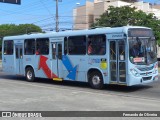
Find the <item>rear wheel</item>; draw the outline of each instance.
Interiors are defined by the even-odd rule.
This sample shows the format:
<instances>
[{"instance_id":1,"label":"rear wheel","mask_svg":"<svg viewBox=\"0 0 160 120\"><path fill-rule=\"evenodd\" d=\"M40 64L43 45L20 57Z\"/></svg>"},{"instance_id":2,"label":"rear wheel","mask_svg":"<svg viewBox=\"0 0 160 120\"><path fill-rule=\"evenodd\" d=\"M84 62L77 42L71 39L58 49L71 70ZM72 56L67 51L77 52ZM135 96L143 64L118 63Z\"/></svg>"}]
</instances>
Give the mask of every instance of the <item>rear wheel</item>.
<instances>
[{"instance_id":1,"label":"rear wheel","mask_svg":"<svg viewBox=\"0 0 160 120\"><path fill-rule=\"evenodd\" d=\"M89 78L89 83L92 88L97 89L102 89L104 85L103 82L103 78L101 73L97 71L90 73Z\"/></svg>"},{"instance_id":2,"label":"rear wheel","mask_svg":"<svg viewBox=\"0 0 160 120\"><path fill-rule=\"evenodd\" d=\"M26 68L26 72L25 75L27 81L31 82L35 81L35 76L34 71L31 67L27 67L29 68Z\"/></svg>"}]
</instances>

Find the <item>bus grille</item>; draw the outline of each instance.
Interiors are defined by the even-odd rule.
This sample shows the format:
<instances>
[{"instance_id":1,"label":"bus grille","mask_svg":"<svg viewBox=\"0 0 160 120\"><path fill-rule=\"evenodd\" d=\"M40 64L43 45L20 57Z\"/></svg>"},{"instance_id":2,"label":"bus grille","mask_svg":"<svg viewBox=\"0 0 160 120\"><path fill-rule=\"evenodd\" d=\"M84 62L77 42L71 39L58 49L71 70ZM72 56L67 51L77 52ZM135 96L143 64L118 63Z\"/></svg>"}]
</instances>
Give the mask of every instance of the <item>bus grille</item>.
<instances>
[{"instance_id":1,"label":"bus grille","mask_svg":"<svg viewBox=\"0 0 160 120\"><path fill-rule=\"evenodd\" d=\"M152 72L148 72L144 73L140 73L140 75L146 76L152 74Z\"/></svg>"},{"instance_id":2,"label":"bus grille","mask_svg":"<svg viewBox=\"0 0 160 120\"><path fill-rule=\"evenodd\" d=\"M152 76L148 77L143 77L143 81L151 80Z\"/></svg>"},{"instance_id":3,"label":"bus grille","mask_svg":"<svg viewBox=\"0 0 160 120\"><path fill-rule=\"evenodd\" d=\"M153 66L149 67L137 68L141 71L148 71L153 69L155 67Z\"/></svg>"}]
</instances>

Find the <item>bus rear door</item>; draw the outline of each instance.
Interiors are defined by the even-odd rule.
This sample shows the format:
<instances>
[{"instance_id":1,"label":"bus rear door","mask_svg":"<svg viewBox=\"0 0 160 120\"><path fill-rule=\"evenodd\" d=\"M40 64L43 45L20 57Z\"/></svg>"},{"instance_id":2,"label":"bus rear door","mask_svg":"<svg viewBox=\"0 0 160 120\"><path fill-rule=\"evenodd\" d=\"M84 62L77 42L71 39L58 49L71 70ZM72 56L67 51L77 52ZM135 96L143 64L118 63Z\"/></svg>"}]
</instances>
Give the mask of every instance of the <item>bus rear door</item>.
<instances>
[{"instance_id":1,"label":"bus rear door","mask_svg":"<svg viewBox=\"0 0 160 120\"><path fill-rule=\"evenodd\" d=\"M16 70L16 74L23 74L23 68L22 70L23 66L23 45L21 44L16 44L15 47L15 52L16 50L15 54L16 52L16 57L15 61L16 65L15 70Z\"/></svg>"},{"instance_id":2,"label":"bus rear door","mask_svg":"<svg viewBox=\"0 0 160 120\"><path fill-rule=\"evenodd\" d=\"M50 51L52 52L51 56L52 56L50 60L51 60L51 68L53 73L54 73L52 76L53 80L60 80L62 79L57 79L54 75L55 74L58 78L62 78L63 74L61 73L63 72L62 65L62 42L52 42L51 45L52 50Z\"/></svg>"},{"instance_id":3,"label":"bus rear door","mask_svg":"<svg viewBox=\"0 0 160 120\"><path fill-rule=\"evenodd\" d=\"M126 86L126 58L125 45L125 41L122 39L118 39L120 40L110 40L109 43L109 47L110 51L109 49L110 52L109 52L110 72L110 83L113 84L125 84Z\"/></svg>"}]
</instances>

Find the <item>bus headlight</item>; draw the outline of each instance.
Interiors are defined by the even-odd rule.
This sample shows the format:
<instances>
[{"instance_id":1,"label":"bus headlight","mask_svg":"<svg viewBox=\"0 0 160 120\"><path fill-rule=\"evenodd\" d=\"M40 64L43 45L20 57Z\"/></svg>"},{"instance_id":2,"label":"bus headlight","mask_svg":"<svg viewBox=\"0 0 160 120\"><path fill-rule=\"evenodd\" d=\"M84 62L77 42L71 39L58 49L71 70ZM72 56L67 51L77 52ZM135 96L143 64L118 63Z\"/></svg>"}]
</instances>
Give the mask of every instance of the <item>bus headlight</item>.
<instances>
[{"instance_id":1,"label":"bus headlight","mask_svg":"<svg viewBox=\"0 0 160 120\"><path fill-rule=\"evenodd\" d=\"M134 76L138 77L139 75L139 73L134 69L130 69L131 72Z\"/></svg>"},{"instance_id":2,"label":"bus headlight","mask_svg":"<svg viewBox=\"0 0 160 120\"><path fill-rule=\"evenodd\" d=\"M154 70L153 73L153 74L157 74L158 70Z\"/></svg>"}]
</instances>

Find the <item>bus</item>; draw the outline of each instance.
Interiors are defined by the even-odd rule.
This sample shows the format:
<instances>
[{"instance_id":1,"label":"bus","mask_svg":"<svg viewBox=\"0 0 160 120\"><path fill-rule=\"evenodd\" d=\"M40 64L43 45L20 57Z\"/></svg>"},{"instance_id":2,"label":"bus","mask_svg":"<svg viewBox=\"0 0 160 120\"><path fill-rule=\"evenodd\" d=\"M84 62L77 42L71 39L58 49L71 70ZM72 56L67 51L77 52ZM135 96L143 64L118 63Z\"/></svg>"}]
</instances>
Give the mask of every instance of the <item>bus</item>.
<instances>
[{"instance_id":1,"label":"bus","mask_svg":"<svg viewBox=\"0 0 160 120\"><path fill-rule=\"evenodd\" d=\"M160 45L157 45L157 60L160 61Z\"/></svg>"},{"instance_id":2,"label":"bus","mask_svg":"<svg viewBox=\"0 0 160 120\"><path fill-rule=\"evenodd\" d=\"M29 34L14 36L7 36L3 38L2 55L2 68L4 72L16 75L21 75L25 76L27 81L35 81L35 78L48 78L57 81L62 81L66 80L73 81L88 82L92 88L99 89L103 88L104 84L113 84L129 86L151 83L158 80L158 66L156 48L156 41L152 29L146 27L134 26L125 26L121 27L110 28L108 27L92 29L84 30L67 31L46 33Z\"/></svg>"}]
</instances>

